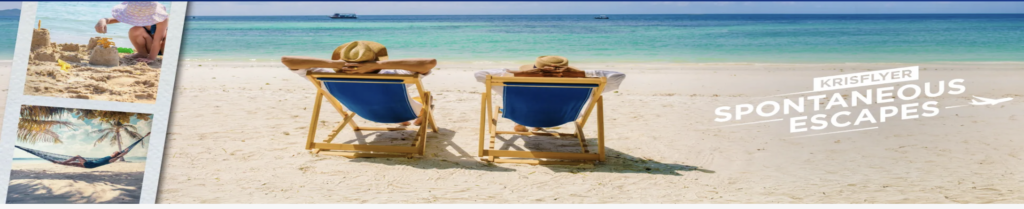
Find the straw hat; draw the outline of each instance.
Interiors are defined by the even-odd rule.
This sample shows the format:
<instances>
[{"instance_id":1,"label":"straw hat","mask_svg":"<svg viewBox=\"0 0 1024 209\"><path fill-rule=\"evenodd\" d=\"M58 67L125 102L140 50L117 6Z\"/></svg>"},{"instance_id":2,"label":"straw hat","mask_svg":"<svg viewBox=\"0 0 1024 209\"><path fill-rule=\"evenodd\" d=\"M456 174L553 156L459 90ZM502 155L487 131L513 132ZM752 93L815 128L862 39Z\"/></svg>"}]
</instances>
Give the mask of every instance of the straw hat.
<instances>
[{"instance_id":1,"label":"straw hat","mask_svg":"<svg viewBox=\"0 0 1024 209\"><path fill-rule=\"evenodd\" d=\"M168 19L168 14L166 8L161 4L157 2L123 2L120 4L115 6L112 10L112 16L120 22L135 26L150 26Z\"/></svg>"},{"instance_id":2,"label":"straw hat","mask_svg":"<svg viewBox=\"0 0 1024 209\"><path fill-rule=\"evenodd\" d=\"M346 62L356 62L381 61L388 60L387 50L386 50L385 46L379 43L371 41L351 41L353 42L346 43L336 48L332 56L331 60L342 60Z\"/></svg>"},{"instance_id":3,"label":"straw hat","mask_svg":"<svg viewBox=\"0 0 1024 209\"><path fill-rule=\"evenodd\" d=\"M560 56L539 56L533 65L522 65L518 70L523 71L531 70L537 68L541 68L549 66L556 67L569 67L569 62L567 58Z\"/></svg>"}]
</instances>

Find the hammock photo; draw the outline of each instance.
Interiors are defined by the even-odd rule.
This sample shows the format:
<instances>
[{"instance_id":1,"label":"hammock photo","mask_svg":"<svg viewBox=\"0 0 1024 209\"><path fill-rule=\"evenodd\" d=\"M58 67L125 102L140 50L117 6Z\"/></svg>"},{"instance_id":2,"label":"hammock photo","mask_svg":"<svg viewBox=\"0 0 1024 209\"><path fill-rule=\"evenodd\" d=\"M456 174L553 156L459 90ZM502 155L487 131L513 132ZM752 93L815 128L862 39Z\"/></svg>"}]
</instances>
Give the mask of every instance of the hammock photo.
<instances>
[{"instance_id":1,"label":"hammock photo","mask_svg":"<svg viewBox=\"0 0 1024 209\"><path fill-rule=\"evenodd\" d=\"M150 135L148 132L146 135L138 139L133 143L124 149L119 151L119 154L115 156L104 157L100 158L84 158L79 156L75 156L60 154L38 150L15 145L15 147L38 157L57 164L86 168L90 169L106 165L118 159L123 157L137 145ZM76 157L84 161L80 166L71 164L61 163L76 158Z\"/></svg>"},{"instance_id":2,"label":"hammock photo","mask_svg":"<svg viewBox=\"0 0 1024 209\"><path fill-rule=\"evenodd\" d=\"M147 157L150 153L148 147L152 136L153 114L105 110L85 109L31 105L21 105L17 126L17 137L13 146L21 151L11 151L13 156L6 188L6 204L89 204L93 203L116 204L136 204L141 202L142 183L146 173Z\"/></svg>"}]
</instances>

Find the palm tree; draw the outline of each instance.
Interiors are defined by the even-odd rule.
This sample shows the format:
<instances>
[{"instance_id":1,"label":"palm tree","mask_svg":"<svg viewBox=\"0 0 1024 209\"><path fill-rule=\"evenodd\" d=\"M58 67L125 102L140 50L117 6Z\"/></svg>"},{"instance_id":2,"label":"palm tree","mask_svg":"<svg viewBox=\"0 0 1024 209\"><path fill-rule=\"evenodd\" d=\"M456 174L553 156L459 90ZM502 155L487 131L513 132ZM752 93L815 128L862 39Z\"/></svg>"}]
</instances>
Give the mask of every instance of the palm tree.
<instances>
[{"instance_id":1,"label":"palm tree","mask_svg":"<svg viewBox=\"0 0 1024 209\"><path fill-rule=\"evenodd\" d=\"M101 134L99 138L94 142L94 146L105 141L109 141L113 145L117 145L119 150L123 150L123 146L122 135L126 135L132 139L137 139L143 137L136 131L138 131L135 125L123 123L119 120L110 120L103 123L108 127L93 131L94 134ZM124 161L124 157L119 160Z\"/></svg>"},{"instance_id":2,"label":"palm tree","mask_svg":"<svg viewBox=\"0 0 1024 209\"><path fill-rule=\"evenodd\" d=\"M24 105L21 109L19 121L18 125L17 140L21 142L33 144L40 142L58 144L64 143L62 142L59 135L51 129L62 127L74 130L73 123L57 119L70 115L73 111L73 109L54 107L32 106Z\"/></svg>"},{"instance_id":3,"label":"palm tree","mask_svg":"<svg viewBox=\"0 0 1024 209\"><path fill-rule=\"evenodd\" d=\"M39 106L23 105L21 109L18 127L18 142L28 143L33 144L41 142L45 143L62 144L61 136L52 130L58 128L68 128L75 131L73 123L63 120L67 117L74 116L81 120L94 120L106 124L109 128L93 131L103 135L93 144L95 145L109 139L112 145L118 145L119 150L123 149L122 135L126 135L134 139L141 138L142 135L138 134L137 129L134 125L129 124L132 118L144 121L150 120L151 115L147 114L94 110Z\"/></svg>"}]
</instances>

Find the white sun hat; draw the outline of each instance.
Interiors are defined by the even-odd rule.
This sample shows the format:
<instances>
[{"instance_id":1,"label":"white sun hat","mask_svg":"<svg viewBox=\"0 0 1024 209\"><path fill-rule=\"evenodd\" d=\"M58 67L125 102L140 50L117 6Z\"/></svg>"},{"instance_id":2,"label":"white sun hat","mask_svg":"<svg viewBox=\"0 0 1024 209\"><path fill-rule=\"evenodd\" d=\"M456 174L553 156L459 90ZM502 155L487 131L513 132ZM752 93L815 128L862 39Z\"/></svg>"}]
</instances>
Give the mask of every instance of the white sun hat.
<instances>
[{"instance_id":1,"label":"white sun hat","mask_svg":"<svg viewBox=\"0 0 1024 209\"><path fill-rule=\"evenodd\" d=\"M112 9L112 16L120 22L135 26L150 26L168 19L168 14L166 8L161 4L157 2L140 2L132 1L130 2L123 2Z\"/></svg>"}]
</instances>

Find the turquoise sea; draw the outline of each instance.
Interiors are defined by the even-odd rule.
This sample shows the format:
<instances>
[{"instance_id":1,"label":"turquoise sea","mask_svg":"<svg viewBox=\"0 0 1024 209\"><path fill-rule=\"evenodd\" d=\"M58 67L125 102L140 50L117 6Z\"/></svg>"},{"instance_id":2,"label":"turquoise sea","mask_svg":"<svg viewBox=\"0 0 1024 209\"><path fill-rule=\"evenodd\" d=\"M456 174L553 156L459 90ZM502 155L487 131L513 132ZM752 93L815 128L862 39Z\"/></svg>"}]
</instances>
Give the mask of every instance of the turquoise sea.
<instances>
[{"instance_id":1,"label":"turquoise sea","mask_svg":"<svg viewBox=\"0 0 1024 209\"><path fill-rule=\"evenodd\" d=\"M782 14L754 15L733 14L699 15L675 14L671 15L609 15L609 20L592 19L595 15L366 15L354 19L330 19L325 16L188 16L182 48L182 58L193 60L276 61L283 55L297 55L327 58L336 46L352 40L372 40L385 44L393 58L430 57L443 62L516 61L529 61L540 55L563 55L577 62L762 62L775 63L870 62L1024 61L1024 14L866 14L844 15L786 15Z\"/></svg>"},{"instance_id":2,"label":"turquoise sea","mask_svg":"<svg viewBox=\"0 0 1024 209\"><path fill-rule=\"evenodd\" d=\"M127 33L131 26L126 24L109 24L105 35L95 32L95 26L99 19L112 17L111 10L114 6L120 4L120 2L39 2L37 9L37 20L42 20L42 27L48 29L51 34L51 41L59 43L72 43L87 44L90 37L94 37L98 36L109 37L120 47L132 47L131 43L127 38ZM170 11L170 2L160 2Z\"/></svg>"},{"instance_id":3,"label":"turquoise sea","mask_svg":"<svg viewBox=\"0 0 1024 209\"><path fill-rule=\"evenodd\" d=\"M0 60L13 60L13 50L16 43L19 20L19 16L0 16Z\"/></svg>"}]
</instances>

